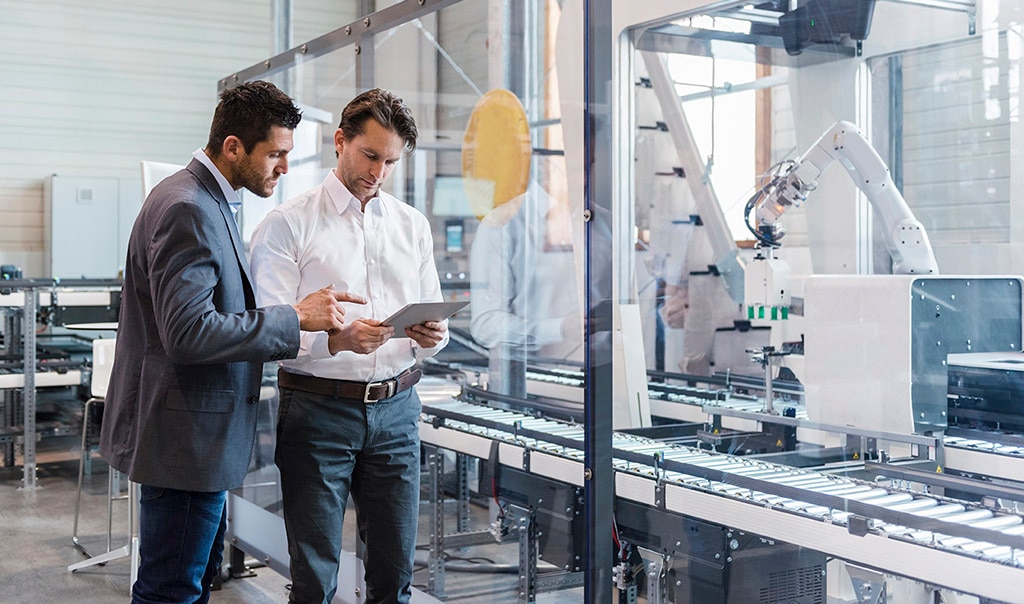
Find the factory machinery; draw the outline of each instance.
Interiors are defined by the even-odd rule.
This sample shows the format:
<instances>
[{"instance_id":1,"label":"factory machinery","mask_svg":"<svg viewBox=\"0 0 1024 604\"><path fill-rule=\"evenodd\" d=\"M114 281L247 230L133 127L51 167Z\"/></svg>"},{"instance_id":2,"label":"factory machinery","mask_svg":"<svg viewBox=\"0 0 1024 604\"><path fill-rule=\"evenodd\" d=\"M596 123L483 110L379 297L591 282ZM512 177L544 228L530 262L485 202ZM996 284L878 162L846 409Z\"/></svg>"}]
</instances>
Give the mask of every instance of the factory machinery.
<instances>
[{"instance_id":1,"label":"factory machinery","mask_svg":"<svg viewBox=\"0 0 1024 604\"><path fill-rule=\"evenodd\" d=\"M634 601L641 593L650 602L702 603L729 602L1024 602L1024 516L1020 508L1024 490L1008 484L976 481L925 471L864 450L874 461L859 464L855 473L849 465L806 469L760 456L719 453L700 439L692 446L620 431L613 435L616 509L607 529L615 531L619 563L614 575L624 601ZM577 424L494 407L483 390L443 383L425 384L419 389L425 405L419 432L425 445L481 460L481 491L493 496L496 522L486 535L461 532L445 536L440 511L432 535L431 592L443 594L443 566L436 563L443 548L513 538L520 543L519 601L533 601L538 591L577 586L583 542L582 511L584 427ZM730 404L719 390L697 388L673 395L678 403L699 406L710 420L705 427L712 433L716 416L746 418L749 397ZM908 434L901 439L926 457L944 449L942 439ZM441 495L435 475L430 482L436 505ZM538 558L547 564L555 573L538 573ZM961 437L946 437L959 447L965 444Z\"/></svg>"},{"instance_id":2,"label":"factory machinery","mask_svg":"<svg viewBox=\"0 0 1024 604\"><path fill-rule=\"evenodd\" d=\"M92 337L113 336L120 302L121 281L113 279L22 279L19 272L6 265L0 273L0 389L0 448L3 452L3 466L14 466L19 456L23 470L23 489L34 489L37 484L36 452L38 441L44 437L77 433L82 426L79 387L88 385L90 378L91 338L84 335L86 329Z\"/></svg>"},{"instance_id":3,"label":"factory machinery","mask_svg":"<svg viewBox=\"0 0 1024 604\"><path fill-rule=\"evenodd\" d=\"M619 547L614 577L624 600L704 604L789 602L971 603L1024 602L1024 489L1018 481L1024 474L1024 355L1021 351L1022 281L1017 277L883 276L815 276L807 280L799 326L802 346L765 347L751 352L764 376L647 374L652 426L620 429L613 436L615 515L608 523ZM480 493L492 498L493 527L479 535L462 531L445 537L440 510L432 530L431 592L443 595L442 548L515 537L520 544L519 601L532 601L538 591L576 586L585 542L582 509L584 431L578 397L566 395L560 407L555 393L584 387L582 371L527 368L527 398L517 400L474 385L421 387L424 409L420 432L424 444L480 460ZM780 359L793 360L802 382L778 379ZM444 498L432 475L434 503Z\"/></svg>"}]
</instances>

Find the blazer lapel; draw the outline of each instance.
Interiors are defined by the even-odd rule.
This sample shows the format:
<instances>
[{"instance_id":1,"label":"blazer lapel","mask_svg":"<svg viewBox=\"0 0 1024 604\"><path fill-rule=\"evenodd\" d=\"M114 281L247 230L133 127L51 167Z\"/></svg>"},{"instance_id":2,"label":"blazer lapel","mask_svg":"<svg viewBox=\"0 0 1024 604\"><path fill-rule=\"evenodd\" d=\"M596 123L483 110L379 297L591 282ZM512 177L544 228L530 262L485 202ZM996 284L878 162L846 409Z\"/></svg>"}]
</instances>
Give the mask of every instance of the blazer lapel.
<instances>
[{"instance_id":1,"label":"blazer lapel","mask_svg":"<svg viewBox=\"0 0 1024 604\"><path fill-rule=\"evenodd\" d=\"M255 297L248 263L234 216L221 188L213 174L198 160L193 159L186 168L195 175L211 197L217 202L226 227L229 233L236 257L244 278L244 288L247 307L255 308Z\"/></svg>"}]
</instances>

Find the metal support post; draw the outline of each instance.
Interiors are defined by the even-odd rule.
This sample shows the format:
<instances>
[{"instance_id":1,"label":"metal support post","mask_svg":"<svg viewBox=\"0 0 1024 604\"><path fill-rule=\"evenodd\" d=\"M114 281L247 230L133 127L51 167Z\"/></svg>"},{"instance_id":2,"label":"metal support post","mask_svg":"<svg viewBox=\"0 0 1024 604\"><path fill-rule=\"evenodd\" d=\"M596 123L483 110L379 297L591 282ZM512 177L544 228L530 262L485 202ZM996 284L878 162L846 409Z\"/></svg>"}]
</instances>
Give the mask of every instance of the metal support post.
<instances>
[{"instance_id":1,"label":"metal support post","mask_svg":"<svg viewBox=\"0 0 1024 604\"><path fill-rule=\"evenodd\" d=\"M23 490L33 490L37 488L36 447L36 391L35 386L36 364L36 334L35 330L37 298L38 294L34 288L29 288L24 291L23 326L24 349L23 376L23 419L24 431L23 454Z\"/></svg>"},{"instance_id":2,"label":"metal support post","mask_svg":"<svg viewBox=\"0 0 1024 604\"><path fill-rule=\"evenodd\" d=\"M445 599L444 521L443 456L440 450L434 447L426 447L425 451L427 455L429 472L430 506L432 513L431 526L429 539L428 576L427 591L440 599Z\"/></svg>"},{"instance_id":3,"label":"metal support post","mask_svg":"<svg viewBox=\"0 0 1024 604\"><path fill-rule=\"evenodd\" d=\"M14 390L3 390L2 422L0 422L0 428L3 428L5 433L16 425L15 410L18 404L18 391ZM0 441L3 447L3 467L10 467L15 465L15 438L6 434Z\"/></svg>"},{"instance_id":4,"label":"metal support post","mask_svg":"<svg viewBox=\"0 0 1024 604\"><path fill-rule=\"evenodd\" d=\"M790 352L782 351L776 351L774 346L767 345L758 349L746 350L750 353L754 353L753 361L760 364L764 372L764 403L763 412L772 415L778 415L778 411L774 410L774 404L775 400L773 378L775 366L780 357L787 356Z\"/></svg>"},{"instance_id":5,"label":"metal support post","mask_svg":"<svg viewBox=\"0 0 1024 604\"><path fill-rule=\"evenodd\" d=\"M228 557L230 578L234 579L247 578L258 576L245 562L245 552L235 544L229 545L229 553Z\"/></svg>"},{"instance_id":6,"label":"metal support post","mask_svg":"<svg viewBox=\"0 0 1024 604\"><path fill-rule=\"evenodd\" d=\"M518 602L522 604L535 603L537 593L584 586L585 572L563 572L548 574L542 578L538 572L539 547L537 526L534 511L511 504L510 509L512 513L519 540L519 565Z\"/></svg>"},{"instance_id":7,"label":"metal support post","mask_svg":"<svg viewBox=\"0 0 1024 604\"><path fill-rule=\"evenodd\" d=\"M666 582L668 566L668 558L662 553L640 547L638 551L644 562L644 569L646 577L646 604L668 604L669 600Z\"/></svg>"},{"instance_id":8,"label":"metal support post","mask_svg":"<svg viewBox=\"0 0 1024 604\"><path fill-rule=\"evenodd\" d=\"M512 504L510 508L514 514L516 530L518 531L519 545L519 563L518 602L522 604L536 602L537 586L537 563L538 545L536 525L532 511Z\"/></svg>"},{"instance_id":9,"label":"metal support post","mask_svg":"<svg viewBox=\"0 0 1024 604\"><path fill-rule=\"evenodd\" d=\"M619 593L618 604L637 604L638 600L638 587L636 581L632 581L627 583L620 589Z\"/></svg>"},{"instance_id":10,"label":"metal support post","mask_svg":"<svg viewBox=\"0 0 1024 604\"><path fill-rule=\"evenodd\" d=\"M3 441L3 467L10 467L15 465L15 438L8 431L18 424L17 415L17 409L19 405L19 391L7 388L3 393L2 421L0 428L4 429L5 435ZM9 359L21 354L20 348L21 338L20 329L21 319L14 309L0 309L3 315L4 325L4 353Z\"/></svg>"},{"instance_id":11,"label":"metal support post","mask_svg":"<svg viewBox=\"0 0 1024 604\"><path fill-rule=\"evenodd\" d=\"M462 533L470 531L470 499L468 474L469 462L469 456L461 453L456 453L455 462L455 468L457 485L457 532Z\"/></svg>"},{"instance_id":12,"label":"metal support post","mask_svg":"<svg viewBox=\"0 0 1024 604\"><path fill-rule=\"evenodd\" d=\"M459 531L450 535L445 535L444 516L445 497L444 486L444 453L440 448L424 445L428 471L430 523L429 546L427 565L428 575L426 591L439 599L445 599L447 595L445 589L445 547L455 548L481 544L501 542L490 530L468 531L469 519L468 501L467 456L457 455L456 462L459 485Z\"/></svg>"}]
</instances>

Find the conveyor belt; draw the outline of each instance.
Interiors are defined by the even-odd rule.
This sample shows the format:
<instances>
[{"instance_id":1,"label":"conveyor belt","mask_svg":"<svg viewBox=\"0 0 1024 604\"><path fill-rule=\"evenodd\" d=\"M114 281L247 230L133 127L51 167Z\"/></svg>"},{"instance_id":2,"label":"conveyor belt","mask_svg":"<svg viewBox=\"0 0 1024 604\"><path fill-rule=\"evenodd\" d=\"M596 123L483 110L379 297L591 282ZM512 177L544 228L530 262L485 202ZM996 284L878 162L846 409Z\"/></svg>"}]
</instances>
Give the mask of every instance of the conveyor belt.
<instances>
[{"instance_id":1,"label":"conveyor belt","mask_svg":"<svg viewBox=\"0 0 1024 604\"><path fill-rule=\"evenodd\" d=\"M943 439L945 454L945 464L947 469L954 469L961 472L1014 481L1024 480L1024 447L1011 444L1001 443L985 439L946 435Z\"/></svg>"},{"instance_id":2,"label":"conveyor belt","mask_svg":"<svg viewBox=\"0 0 1024 604\"><path fill-rule=\"evenodd\" d=\"M651 402L652 414L681 421L703 421L708 415L706 407L720 407L724 409L754 413L761 412L764 407L763 399L755 396L734 393L727 387L702 387L674 382L663 382L651 381L648 386L648 395ZM530 368L525 375L530 381L556 384L567 387L582 388L584 383L583 373L577 370L550 368ZM809 419L799 391L791 393L780 393L775 398L774 409L792 408L795 418L805 420ZM739 430L754 431L758 429L755 421L730 417L724 420L723 427ZM661 375L677 380L686 376L662 373Z\"/></svg>"},{"instance_id":3,"label":"conveyor belt","mask_svg":"<svg viewBox=\"0 0 1024 604\"><path fill-rule=\"evenodd\" d=\"M943 440L944 444L948 447L953 447L1006 456L1024 459L1024 446L997 442L978 438L970 438L959 436L954 436L946 435Z\"/></svg>"},{"instance_id":4,"label":"conveyor belt","mask_svg":"<svg viewBox=\"0 0 1024 604\"><path fill-rule=\"evenodd\" d=\"M824 473L670 444L616 432L613 436L616 496L816 550L830 555L941 586L1007 602L1024 602L1018 586L1024 584L1024 524L1020 515L907 490L896 484L875 484ZM420 435L424 442L486 459L494 441L499 441L500 463L521 468L527 465L531 473L577 485L583 485L583 427L451 399L452 388L421 387L420 394L425 406Z\"/></svg>"}]
</instances>

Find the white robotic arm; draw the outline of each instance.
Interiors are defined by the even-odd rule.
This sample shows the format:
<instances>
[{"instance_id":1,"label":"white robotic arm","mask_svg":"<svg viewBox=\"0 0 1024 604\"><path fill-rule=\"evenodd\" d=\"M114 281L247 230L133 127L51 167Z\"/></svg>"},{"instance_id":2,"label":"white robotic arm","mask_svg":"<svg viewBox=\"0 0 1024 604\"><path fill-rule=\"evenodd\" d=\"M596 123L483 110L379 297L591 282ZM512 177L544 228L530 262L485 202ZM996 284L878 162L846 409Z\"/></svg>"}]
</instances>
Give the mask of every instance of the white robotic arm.
<instances>
[{"instance_id":1,"label":"white robotic arm","mask_svg":"<svg viewBox=\"0 0 1024 604\"><path fill-rule=\"evenodd\" d=\"M927 234L920 222L916 220L891 178L888 167L856 126L850 122L839 121L823 134L814 145L797 160L781 164L771 180L758 191L747 204L748 227L758 240L769 247L777 247L785 231L777 221L790 207L800 207L809 192L815 190L819 176L836 160L844 166L857 186L862 190L882 221L886 246L893 260L893 269L895 274L938 274L938 269ZM749 214L753 210L757 219L757 229L749 225Z\"/></svg>"}]
</instances>

